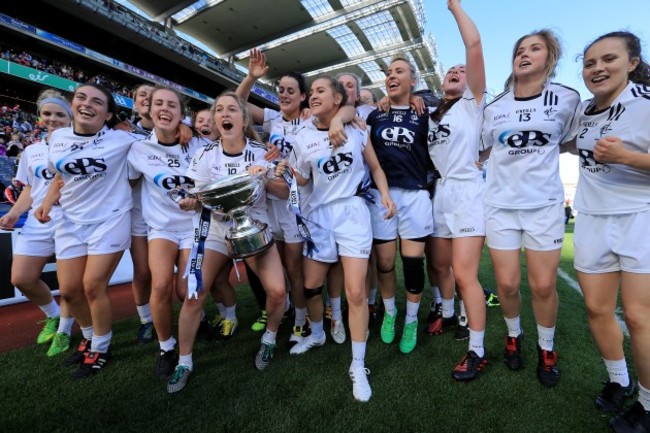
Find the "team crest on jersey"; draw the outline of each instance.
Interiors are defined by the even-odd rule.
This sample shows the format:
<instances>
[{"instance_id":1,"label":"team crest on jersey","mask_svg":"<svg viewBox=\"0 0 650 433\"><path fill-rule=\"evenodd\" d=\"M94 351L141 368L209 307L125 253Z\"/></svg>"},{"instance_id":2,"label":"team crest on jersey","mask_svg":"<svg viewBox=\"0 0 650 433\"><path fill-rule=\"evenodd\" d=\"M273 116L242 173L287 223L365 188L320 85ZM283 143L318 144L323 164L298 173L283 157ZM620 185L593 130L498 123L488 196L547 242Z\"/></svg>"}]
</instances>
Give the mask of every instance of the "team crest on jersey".
<instances>
[{"instance_id":1,"label":"team crest on jersey","mask_svg":"<svg viewBox=\"0 0 650 433\"><path fill-rule=\"evenodd\" d=\"M600 136L601 138L604 136L608 135L609 132L613 130L613 129L611 126L611 122L609 122L601 127L600 130Z\"/></svg>"},{"instance_id":2,"label":"team crest on jersey","mask_svg":"<svg viewBox=\"0 0 650 433\"><path fill-rule=\"evenodd\" d=\"M555 121L555 117L554 115L559 111L552 106L550 106L544 110L544 114L546 115L545 121Z\"/></svg>"}]
</instances>

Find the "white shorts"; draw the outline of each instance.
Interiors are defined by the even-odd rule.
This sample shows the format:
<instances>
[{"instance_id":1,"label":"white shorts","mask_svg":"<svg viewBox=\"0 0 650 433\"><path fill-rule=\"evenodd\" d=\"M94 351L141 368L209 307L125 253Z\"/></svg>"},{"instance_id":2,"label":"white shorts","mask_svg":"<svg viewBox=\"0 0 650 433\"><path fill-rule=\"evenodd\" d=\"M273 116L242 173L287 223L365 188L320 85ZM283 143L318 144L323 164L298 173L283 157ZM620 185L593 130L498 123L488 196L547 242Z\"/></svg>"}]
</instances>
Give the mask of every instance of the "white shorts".
<instances>
[{"instance_id":1,"label":"white shorts","mask_svg":"<svg viewBox=\"0 0 650 433\"><path fill-rule=\"evenodd\" d=\"M148 235L149 228L145 221L143 217L142 210L139 206L134 206L131 210L131 236L142 237L147 237Z\"/></svg>"},{"instance_id":2,"label":"white shorts","mask_svg":"<svg viewBox=\"0 0 650 433\"><path fill-rule=\"evenodd\" d=\"M227 242L225 238L232 224L230 221L223 221L219 218L213 215L211 221L208 236L205 242L205 248L218 252L226 256L231 256L227 246ZM263 223L269 224L269 220L266 212L252 211L249 210L249 215L254 219Z\"/></svg>"},{"instance_id":3,"label":"white shorts","mask_svg":"<svg viewBox=\"0 0 650 433\"><path fill-rule=\"evenodd\" d=\"M417 239L429 236L433 233L432 202L429 196L429 192L425 190L408 190L400 188L390 188L389 192L397 208L397 213L392 219L385 220L386 210L381 203L381 195L377 189L369 189L376 203L368 205L371 216L373 235L373 239L384 240L395 240L398 236L403 239Z\"/></svg>"},{"instance_id":4,"label":"white shorts","mask_svg":"<svg viewBox=\"0 0 650 433\"><path fill-rule=\"evenodd\" d=\"M554 204L540 208L519 210L498 208L485 204L486 230L486 240L489 248L500 250L519 250L522 246L527 249L539 251L549 251L561 249L564 236L564 205L561 201Z\"/></svg>"},{"instance_id":5,"label":"white shorts","mask_svg":"<svg viewBox=\"0 0 650 433\"><path fill-rule=\"evenodd\" d=\"M574 266L576 270L586 273L602 273L622 271L633 273L650 273L650 246L648 242L650 238L650 211L629 214L609 215L591 215L580 213L576 220L574 231Z\"/></svg>"},{"instance_id":6,"label":"white shorts","mask_svg":"<svg viewBox=\"0 0 650 433\"><path fill-rule=\"evenodd\" d=\"M483 195L485 182L481 180L447 180L439 179L436 185L433 203L433 212L434 230L433 237L444 238L455 238L477 236L485 236L485 223Z\"/></svg>"},{"instance_id":7,"label":"white shorts","mask_svg":"<svg viewBox=\"0 0 650 433\"><path fill-rule=\"evenodd\" d=\"M131 236L130 231L131 223L130 219L131 215L128 211L100 223L84 225L75 223L63 217L57 226L55 235L57 259L70 259L90 255L98 255L109 254L126 250L130 247Z\"/></svg>"},{"instance_id":8,"label":"white shorts","mask_svg":"<svg viewBox=\"0 0 650 433\"><path fill-rule=\"evenodd\" d=\"M283 241L286 243L301 243L303 240L299 233L295 215L287 208L287 200L282 200L268 199L267 202L268 210L268 214L271 224L273 238L278 241Z\"/></svg>"},{"instance_id":9,"label":"white shorts","mask_svg":"<svg viewBox=\"0 0 650 433\"><path fill-rule=\"evenodd\" d=\"M368 258L372 245L372 231L369 223L370 213L364 199L356 196L337 200L313 209L306 222L318 251L312 252L311 256L308 255L307 244L303 249L303 255L319 262L335 263L339 257Z\"/></svg>"},{"instance_id":10,"label":"white shorts","mask_svg":"<svg viewBox=\"0 0 650 433\"><path fill-rule=\"evenodd\" d=\"M194 241L194 233L193 229L189 231L187 230L178 231L164 230L160 230L149 227L147 238L149 242L154 239L163 239L168 240L175 243L179 246L178 250L187 249L191 249Z\"/></svg>"},{"instance_id":11,"label":"white shorts","mask_svg":"<svg viewBox=\"0 0 650 433\"><path fill-rule=\"evenodd\" d=\"M14 255L38 257L49 257L53 255L55 251L55 237L56 223L61 217L60 208L53 208L50 213L51 221L45 224L40 224L30 212L23 226L18 233L13 250Z\"/></svg>"}]
</instances>

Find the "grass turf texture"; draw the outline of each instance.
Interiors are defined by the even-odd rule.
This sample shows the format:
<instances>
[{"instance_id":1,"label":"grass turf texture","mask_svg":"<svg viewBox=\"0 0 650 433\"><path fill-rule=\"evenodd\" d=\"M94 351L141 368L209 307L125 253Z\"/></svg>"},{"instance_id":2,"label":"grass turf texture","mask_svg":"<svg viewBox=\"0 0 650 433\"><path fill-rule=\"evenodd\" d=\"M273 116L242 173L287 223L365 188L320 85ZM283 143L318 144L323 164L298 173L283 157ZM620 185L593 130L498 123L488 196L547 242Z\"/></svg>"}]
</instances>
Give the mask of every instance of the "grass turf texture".
<instances>
[{"instance_id":1,"label":"grass turf texture","mask_svg":"<svg viewBox=\"0 0 650 433\"><path fill-rule=\"evenodd\" d=\"M486 341L488 367L481 377L470 383L456 383L451 378L451 370L467 350L467 341L455 342L452 331L434 338L419 332L416 350L408 355L400 354L398 344L403 324L404 296L400 267L397 337L392 345L384 345L379 338L380 319L372 325L366 363L371 372L372 400L367 404L354 402L347 372L351 357L349 341L340 347L329 338L326 345L301 356L290 356L287 347L290 323L282 326L279 336L279 347L269 368L262 372L255 370L253 362L261 334L252 332L249 327L258 313L247 285L238 289L238 315L240 327L235 337L223 343L197 344L194 350L195 369L185 390L168 396L165 382L154 378L153 371L158 351L157 343L144 347L135 346L135 334L139 321L134 317L114 325L114 363L95 377L73 383L68 377L72 370L61 367L61 357L52 359L45 356L47 348L33 346L0 355L0 432L63 432L82 431L147 432L151 431L268 432L555 432L606 432L608 417L595 410L594 398L601 389L606 373L589 332L582 297L559 278L560 307L556 338L561 379L556 388L546 389L539 384L535 374L537 337L525 275L526 265L522 259L522 323L527 336L523 346L525 367L519 372L510 372L501 361L506 329L499 308L489 308ZM560 267L575 278L572 266L572 223L568 228ZM495 288L491 264L485 251L480 268L480 278L485 287ZM431 296L427 289L420 311L420 329L426 318ZM209 318L215 313L211 300L208 304Z\"/></svg>"}]
</instances>

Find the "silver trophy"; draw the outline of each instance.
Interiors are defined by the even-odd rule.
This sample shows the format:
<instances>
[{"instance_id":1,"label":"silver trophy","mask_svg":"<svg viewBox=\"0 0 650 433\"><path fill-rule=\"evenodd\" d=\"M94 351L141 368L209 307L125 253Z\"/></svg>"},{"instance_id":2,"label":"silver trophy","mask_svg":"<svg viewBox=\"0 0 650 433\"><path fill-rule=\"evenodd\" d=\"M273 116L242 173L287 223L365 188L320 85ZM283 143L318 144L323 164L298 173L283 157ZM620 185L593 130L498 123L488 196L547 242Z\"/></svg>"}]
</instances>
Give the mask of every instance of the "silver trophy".
<instances>
[{"instance_id":1,"label":"silver trophy","mask_svg":"<svg viewBox=\"0 0 650 433\"><path fill-rule=\"evenodd\" d=\"M248 214L248 210L265 191L264 185L268 179L267 175L252 175L248 173L241 173L219 179L191 192L188 196L196 199L215 213L222 216L227 215L233 223L226 236L227 245L230 253L234 258L244 258L254 256L268 249L274 243L270 227L266 224L254 219Z\"/></svg>"}]
</instances>

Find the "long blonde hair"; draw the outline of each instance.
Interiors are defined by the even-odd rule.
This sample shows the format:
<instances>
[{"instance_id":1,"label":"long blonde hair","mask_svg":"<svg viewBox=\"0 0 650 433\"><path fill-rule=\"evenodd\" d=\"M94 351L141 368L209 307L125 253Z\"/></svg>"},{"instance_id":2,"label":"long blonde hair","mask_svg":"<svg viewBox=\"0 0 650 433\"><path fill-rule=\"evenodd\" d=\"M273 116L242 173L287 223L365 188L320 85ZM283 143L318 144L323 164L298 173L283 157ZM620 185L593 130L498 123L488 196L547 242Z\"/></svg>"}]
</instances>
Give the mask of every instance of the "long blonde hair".
<instances>
[{"instance_id":1,"label":"long blonde hair","mask_svg":"<svg viewBox=\"0 0 650 433\"><path fill-rule=\"evenodd\" d=\"M516 42L513 49L511 63L514 63L518 50L522 42L529 37L538 36L543 39L547 47L548 55L546 63L545 76L545 81L555 76L555 71L562 53L561 45L557 36L549 29L542 29L520 37ZM505 89L507 90L516 85L517 81L513 71L505 82Z\"/></svg>"},{"instance_id":2,"label":"long blonde hair","mask_svg":"<svg viewBox=\"0 0 650 433\"><path fill-rule=\"evenodd\" d=\"M244 121L246 124L244 131L244 137L260 142L261 140L258 134L254 128L251 114L246 102L241 98L233 91L225 91L215 98L215 100L210 110L211 114L214 118L216 107L219 100L224 97L231 97L235 99L240 108L242 112Z\"/></svg>"}]
</instances>

